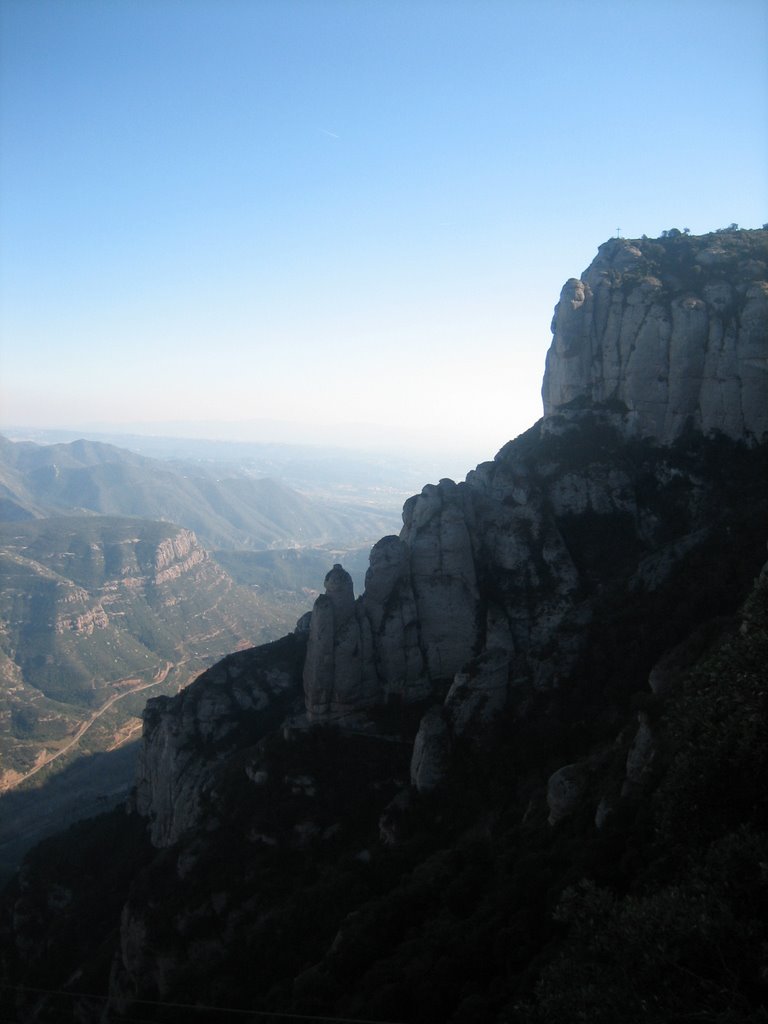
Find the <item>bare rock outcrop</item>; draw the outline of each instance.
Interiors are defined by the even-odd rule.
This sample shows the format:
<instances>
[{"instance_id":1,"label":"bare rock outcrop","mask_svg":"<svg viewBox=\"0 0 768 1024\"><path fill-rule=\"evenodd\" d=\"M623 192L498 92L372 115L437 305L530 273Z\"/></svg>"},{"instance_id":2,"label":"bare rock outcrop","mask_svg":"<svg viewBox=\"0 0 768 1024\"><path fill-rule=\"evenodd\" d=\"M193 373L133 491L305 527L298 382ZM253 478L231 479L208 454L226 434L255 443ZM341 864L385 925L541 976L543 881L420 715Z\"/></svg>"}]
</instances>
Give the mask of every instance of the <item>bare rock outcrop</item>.
<instances>
[{"instance_id":1,"label":"bare rock outcrop","mask_svg":"<svg viewBox=\"0 0 768 1024\"><path fill-rule=\"evenodd\" d=\"M134 798L136 810L149 820L152 843L158 847L169 846L198 822L203 802L214 786L217 766L234 749L256 742L268 727L288 711L292 699L297 693L305 645L301 635L293 634L271 644L230 655L201 675L196 682L175 697L160 697L149 701L144 712L144 735L138 763Z\"/></svg>"},{"instance_id":2,"label":"bare rock outcrop","mask_svg":"<svg viewBox=\"0 0 768 1024\"><path fill-rule=\"evenodd\" d=\"M451 736L449 726L442 707L434 705L422 718L414 743L410 769L411 784L422 794L433 791L444 779L450 762Z\"/></svg>"},{"instance_id":3,"label":"bare rock outcrop","mask_svg":"<svg viewBox=\"0 0 768 1024\"><path fill-rule=\"evenodd\" d=\"M478 745L485 741L490 727L500 714L509 707L514 684L513 663L508 651L501 648L491 648L467 664L464 669L456 673L443 704L431 706L421 720L414 744L410 773L412 785L421 793L431 792L445 780L450 764L450 754L456 740L464 739L470 744Z\"/></svg>"},{"instance_id":4,"label":"bare rock outcrop","mask_svg":"<svg viewBox=\"0 0 768 1024\"><path fill-rule=\"evenodd\" d=\"M175 535L164 540L159 544L155 553L154 564L154 583L158 585L180 577L208 559L208 554L199 544L194 533L190 530L182 529Z\"/></svg>"},{"instance_id":5,"label":"bare rock outcrop","mask_svg":"<svg viewBox=\"0 0 768 1024\"><path fill-rule=\"evenodd\" d=\"M746 490L755 473L728 440L727 474L710 474L698 454L652 443L672 440L688 427L737 439L761 437L768 406L762 276L768 266L765 231L748 236L606 243L583 280L568 282L558 309L544 383L545 419L457 483L446 478L405 502L400 536L386 536L373 547L363 595L355 599L351 578L339 563L331 569L309 619L293 637L307 648L301 673L308 722L372 727L371 711L395 704L429 707L416 736L410 768L411 783L422 793L435 788L445 776L456 741L478 745L498 716L534 699L544 701L575 679L590 693L599 693L631 627L615 623L617 604L631 593L635 608L650 609L664 628L643 641L642 654L626 673L626 688L687 633L688 602L696 600L696 583L680 568L733 531L732 494ZM153 819L153 841L165 845L193 822L206 784L186 766L187 750L200 742L225 750L234 706L256 710L289 685L257 678L245 694L230 685L202 687L195 699L184 697L166 722L162 707L149 711L139 808ZM662 609L657 596L674 579L676 604ZM558 781L550 810L556 819L564 813ZM642 774L645 747L638 747L636 775ZM601 663L595 649L613 652ZM605 404L620 412L603 416ZM174 552L183 565L189 552ZM752 519L761 517L753 501Z\"/></svg>"},{"instance_id":6,"label":"bare rock outcrop","mask_svg":"<svg viewBox=\"0 0 768 1024\"><path fill-rule=\"evenodd\" d=\"M640 792L652 777L655 764L658 758L657 740L647 714L641 711L638 715L638 728L627 756L626 765L626 775L622 790L622 797L633 796Z\"/></svg>"},{"instance_id":7,"label":"bare rock outcrop","mask_svg":"<svg viewBox=\"0 0 768 1024\"><path fill-rule=\"evenodd\" d=\"M336 720L394 698L412 703L432 696L443 686L443 694L472 657L491 647L530 656L530 670L538 686L550 684L556 669L549 646L552 628L570 614L583 621L574 599L578 573L553 521L537 474L524 480L526 467L511 470L503 456L469 474L465 484L444 480L405 502L401 535L384 538L372 549L365 590L350 613L347 596L342 618L329 592L319 597L314 605L304 680L307 712L312 719Z\"/></svg>"},{"instance_id":8,"label":"bare rock outcrop","mask_svg":"<svg viewBox=\"0 0 768 1024\"><path fill-rule=\"evenodd\" d=\"M445 700L445 709L455 736L481 737L493 720L508 706L510 695L510 653L504 649L492 648L469 664L466 669L456 674Z\"/></svg>"},{"instance_id":9,"label":"bare rock outcrop","mask_svg":"<svg viewBox=\"0 0 768 1024\"><path fill-rule=\"evenodd\" d=\"M550 776L547 786L547 802L549 810L548 824L555 825L571 815L579 808L587 790L588 776L585 767L580 764L570 764L562 767Z\"/></svg>"},{"instance_id":10,"label":"bare rock outcrop","mask_svg":"<svg viewBox=\"0 0 768 1024\"><path fill-rule=\"evenodd\" d=\"M109 619L100 601L94 603L90 594L82 588L63 580L56 580L57 591L62 595L59 602L61 610L55 616L54 628L56 635L70 632L80 635L92 635L95 629L105 629L109 624Z\"/></svg>"},{"instance_id":11,"label":"bare rock outcrop","mask_svg":"<svg viewBox=\"0 0 768 1024\"><path fill-rule=\"evenodd\" d=\"M401 536L409 551L410 578L420 625L421 645L426 671L432 679L449 678L461 667L476 639L476 621L479 598L472 541L473 511L463 489L445 478L437 486L427 485L419 496L407 502L403 512L404 526Z\"/></svg>"},{"instance_id":12,"label":"bare rock outcrop","mask_svg":"<svg viewBox=\"0 0 768 1024\"><path fill-rule=\"evenodd\" d=\"M430 695L435 680L450 680L475 649L478 638L479 595L470 525L472 514L465 487L445 479L438 485L427 485L419 495L407 501L403 512L404 526L399 537L386 537L372 548L365 595L351 606L351 589L339 591L342 568L337 565L326 578L326 592L315 601L304 677L307 711L311 718L340 718L395 696L410 703Z\"/></svg>"},{"instance_id":13,"label":"bare rock outcrop","mask_svg":"<svg viewBox=\"0 0 768 1024\"><path fill-rule=\"evenodd\" d=\"M765 399L768 376L768 231L728 231L694 238L674 231L657 240L614 239L599 247L598 255L580 279L570 279L563 288L552 324L553 341L547 357L542 393L545 418L556 416L579 404L604 404L623 411L626 430L667 444L691 427L707 435L715 430L729 437L761 441L768 433L768 404Z\"/></svg>"},{"instance_id":14,"label":"bare rock outcrop","mask_svg":"<svg viewBox=\"0 0 768 1024\"><path fill-rule=\"evenodd\" d=\"M339 563L325 576L325 592L315 601L310 622L307 652L303 675L307 714L310 719L332 719L342 717L377 702L378 692L370 657L370 639L367 621L360 614L354 599L352 579Z\"/></svg>"}]
</instances>

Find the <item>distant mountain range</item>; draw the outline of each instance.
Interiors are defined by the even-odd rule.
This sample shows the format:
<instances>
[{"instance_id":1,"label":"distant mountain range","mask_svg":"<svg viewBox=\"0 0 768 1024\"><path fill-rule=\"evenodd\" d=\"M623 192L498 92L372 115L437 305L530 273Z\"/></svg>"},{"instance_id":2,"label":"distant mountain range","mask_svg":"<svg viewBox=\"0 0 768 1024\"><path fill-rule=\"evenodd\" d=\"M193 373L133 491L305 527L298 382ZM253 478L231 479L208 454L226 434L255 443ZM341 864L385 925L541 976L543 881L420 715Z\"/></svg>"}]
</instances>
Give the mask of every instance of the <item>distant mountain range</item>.
<instances>
[{"instance_id":1,"label":"distant mountain range","mask_svg":"<svg viewBox=\"0 0 768 1024\"><path fill-rule=\"evenodd\" d=\"M221 436L221 424L201 424L199 433L193 436L186 433L176 436L118 431L47 429L0 425L0 433L15 441L28 441L47 446L77 441L83 437L161 461L167 466L192 467L197 473L214 472L223 477L244 472L252 477L277 479L305 494L361 498L392 506L399 511L404 500L422 486L424 481L447 475L461 478L483 452L473 453L454 451L442 456L423 454L405 448L391 451L348 446L364 440L352 435L346 447L321 442L299 443L227 439Z\"/></svg>"},{"instance_id":2,"label":"distant mountain range","mask_svg":"<svg viewBox=\"0 0 768 1024\"><path fill-rule=\"evenodd\" d=\"M118 515L171 522L192 530L205 547L257 549L344 541L348 545L371 543L381 532L399 528L399 514L368 505L314 500L273 479L247 476L230 467L217 476L214 468L185 463L170 464L106 444L83 440L64 444L40 445L29 442L14 442L0 436L0 520L21 521L54 513Z\"/></svg>"}]
</instances>

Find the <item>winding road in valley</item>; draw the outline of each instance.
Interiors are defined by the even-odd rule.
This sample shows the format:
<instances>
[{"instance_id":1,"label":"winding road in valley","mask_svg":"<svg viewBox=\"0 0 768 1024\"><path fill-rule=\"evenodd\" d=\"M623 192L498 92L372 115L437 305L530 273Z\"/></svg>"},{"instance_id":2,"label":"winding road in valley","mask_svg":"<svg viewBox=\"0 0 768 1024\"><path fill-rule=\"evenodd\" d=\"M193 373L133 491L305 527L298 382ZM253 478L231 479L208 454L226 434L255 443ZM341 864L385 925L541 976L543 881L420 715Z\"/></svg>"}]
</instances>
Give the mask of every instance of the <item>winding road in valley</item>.
<instances>
[{"instance_id":1,"label":"winding road in valley","mask_svg":"<svg viewBox=\"0 0 768 1024\"><path fill-rule=\"evenodd\" d=\"M58 759L65 755L77 745L85 734L99 718L117 703L125 698L162 684L167 678L172 669L180 666L183 662L176 664L168 661L159 671L153 680L112 696L99 708L80 724L73 735L62 748L46 756L28 772L15 779L3 788L1 792L9 792L29 779Z\"/></svg>"}]
</instances>

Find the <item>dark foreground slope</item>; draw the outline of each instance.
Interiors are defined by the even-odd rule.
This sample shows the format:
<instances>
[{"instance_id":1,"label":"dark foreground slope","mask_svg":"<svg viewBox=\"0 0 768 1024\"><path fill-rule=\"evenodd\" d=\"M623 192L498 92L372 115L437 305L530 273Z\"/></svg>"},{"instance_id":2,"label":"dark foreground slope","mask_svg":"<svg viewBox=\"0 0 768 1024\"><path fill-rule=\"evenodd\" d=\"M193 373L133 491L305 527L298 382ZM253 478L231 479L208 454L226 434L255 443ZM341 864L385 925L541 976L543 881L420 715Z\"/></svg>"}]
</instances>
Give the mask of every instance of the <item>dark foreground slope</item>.
<instances>
[{"instance_id":1,"label":"dark foreground slope","mask_svg":"<svg viewBox=\"0 0 768 1024\"><path fill-rule=\"evenodd\" d=\"M5 1016L26 1021L222 1021L244 1013L278 1021L289 1015L417 1024L616 1022L765 1022L768 1000L763 954L768 944L766 768L768 455L764 426L768 397L768 232L611 242L561 296L545 384L545 419L459 483L444 480L405 503L402 532L373 546L364 594L355 601L350 577L340 565L329 572L308 624L276 643L230 655L177 696L148 704L135 791L128 809L86 822L35 849L4 896L1 911Z\"/></svg>"}]
</instances>

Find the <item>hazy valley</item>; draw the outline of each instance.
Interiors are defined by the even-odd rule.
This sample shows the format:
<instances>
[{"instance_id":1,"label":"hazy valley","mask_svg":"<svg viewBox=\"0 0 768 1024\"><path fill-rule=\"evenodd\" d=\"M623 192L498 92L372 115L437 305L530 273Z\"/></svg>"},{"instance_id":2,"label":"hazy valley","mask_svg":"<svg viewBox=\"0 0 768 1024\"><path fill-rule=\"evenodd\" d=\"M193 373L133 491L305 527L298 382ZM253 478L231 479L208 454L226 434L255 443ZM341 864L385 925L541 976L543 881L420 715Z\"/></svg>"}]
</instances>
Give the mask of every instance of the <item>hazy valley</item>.
<instances>
[{"instance_id":1,"label":"hazy valley","mask_svg":"<svg viewBox=\"0 0 768 1024\"><path fill-rule=\"evenodd\" d=\"M113 445L80 440L64 444L41 445L2 439L0 446L0 494L3 504L3 520L11 521L55 513L118 515L165 521L191 529L205 547L256 549L336 543L343 537L348 545L369 541L397 521L403 497L370 480L347 483L345 497L333 499L331 488L341 489L338 479L324 487L316 467L312 485L319 496L310 498L280 480L265 475L243 454L244 461L198 461L153 459ZM268 464L273 471L282 472L285 467L275 457Z\"/></svg>"},{"instance_id":2,"label":"hazy valley","mask_svg":"<svg viewBox=\"0 0 768 1024\"><path fill-rule=\"evenodd\" d=\"M310 608L326 570L341 557L354 569L361 590L371 540L399 519L389 494L378 506L375 498L383 489L381 473L348 482L344 497L334 499L335 479L320 497L307 497L282 482L252 475L256 468L236 445L221 463L203 457L209 446L181 445L197 462L149 458L116 446L80 440L45 445L1 439L0 447L0 791L18 790L12 802L0 800L0 860L10 864L29 840L20 841L20 815L26 807L29 837L78 816L93 785L86 762L70 780L65 803L43 795L40 785L81 757L109 751L139 737L141 711L148 696L176 692L225 652L281 637ZM94 770L105 778L101 802L126 795L134 774L130 758L118 757ZM273 471L285 471L285 461L299 456L284 445L267 463ZM322 473L315 465L314 492L321 492ZM58 819L50 812L53 805L63 808Z\"/></svg>"}]
</instances>

